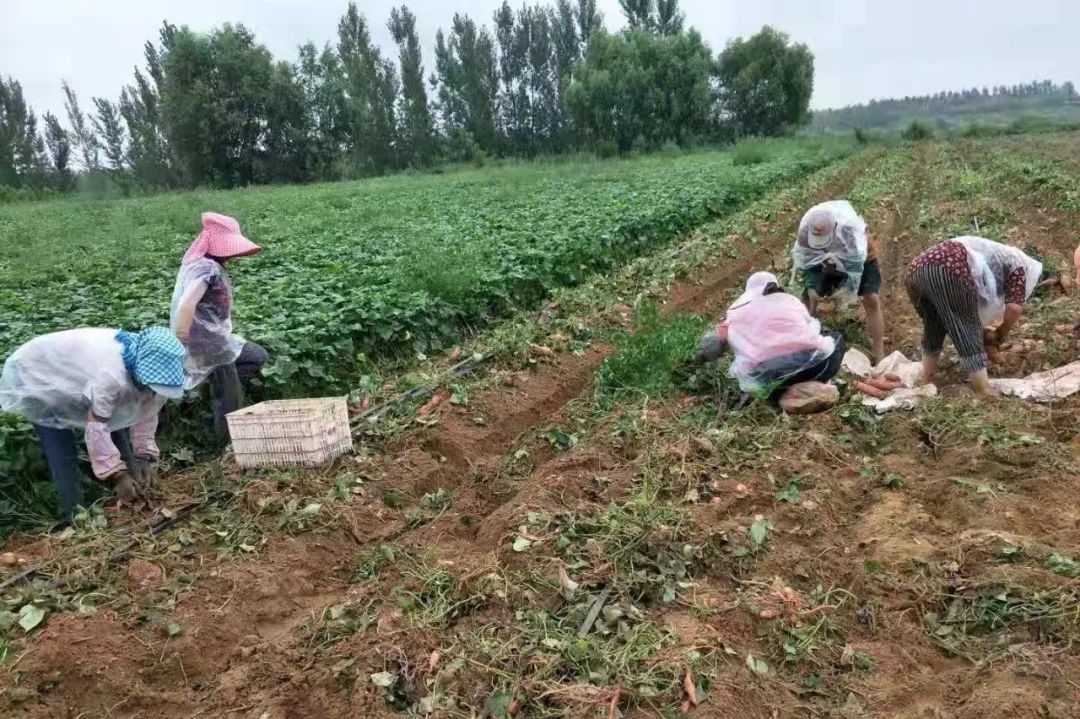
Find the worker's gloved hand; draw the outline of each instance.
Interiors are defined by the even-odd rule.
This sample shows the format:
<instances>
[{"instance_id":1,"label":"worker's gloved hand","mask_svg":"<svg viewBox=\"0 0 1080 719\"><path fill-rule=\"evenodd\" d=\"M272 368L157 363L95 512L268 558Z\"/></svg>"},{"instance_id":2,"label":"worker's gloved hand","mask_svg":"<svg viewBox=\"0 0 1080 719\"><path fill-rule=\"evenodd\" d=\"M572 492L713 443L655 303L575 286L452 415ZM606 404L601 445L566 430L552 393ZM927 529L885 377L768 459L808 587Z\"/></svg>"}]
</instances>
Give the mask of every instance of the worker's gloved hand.
<instances>
[{"instance_id":1,"label":"worker's gloved hand","mask_svg":"<svg viewBox=\"0 0 1080 719\"><path fill-rule=\"evenodd\" d=\"M721 357L725 348L725 343L717 334L715 330L704 335L699 342L696 353L696 358L699 363L705 363L715 361Z\"/></svg>"},{"instance_id":2,"label":"worker's gloved hand","mask_svg":"<svg viewBox=\"0 0 1080 719\"><path fill-rule=\"evenodd\" d=\"M134 504L140 500L141 494L136 484L131 475L124 471L113 475L112 479L118 497L123 503Z\"/></svg>"},{"instance_id":3,"label":"worker's gloved hand","mask_svg":"<svg viewBox=\"0 0 1080 719\"><path fill-rule=\"evenodd\" d=\"M141 496L146 497L153 490L157 477L157 468L155 463L149 460L141 458L135 458L128 463L128 471L133 480L137 490Z\"/></svg>"}]
</instances>

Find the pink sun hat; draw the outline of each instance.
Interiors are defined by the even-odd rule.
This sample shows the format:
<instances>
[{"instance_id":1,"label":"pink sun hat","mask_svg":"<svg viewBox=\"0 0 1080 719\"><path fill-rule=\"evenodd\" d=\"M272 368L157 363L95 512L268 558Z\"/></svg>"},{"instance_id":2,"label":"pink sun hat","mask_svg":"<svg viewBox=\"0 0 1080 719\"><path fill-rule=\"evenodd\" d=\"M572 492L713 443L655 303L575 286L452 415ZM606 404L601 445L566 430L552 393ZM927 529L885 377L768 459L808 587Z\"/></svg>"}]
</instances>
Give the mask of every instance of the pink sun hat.
<instances>
[{"instance_id":1,"label":"pink sun hat","mask_svg":"<svg viewBox=\"0 0 1080 719\"><path fill-rule=\"evenodd\" d=\"M218 257L223 259L253 255L261 251L261 247L242 235L238 222L234 218L216 213L207 212L202 214L202 230L183 257L182 264L186 265L206 256Z\"/></svg>"}]
</instances>

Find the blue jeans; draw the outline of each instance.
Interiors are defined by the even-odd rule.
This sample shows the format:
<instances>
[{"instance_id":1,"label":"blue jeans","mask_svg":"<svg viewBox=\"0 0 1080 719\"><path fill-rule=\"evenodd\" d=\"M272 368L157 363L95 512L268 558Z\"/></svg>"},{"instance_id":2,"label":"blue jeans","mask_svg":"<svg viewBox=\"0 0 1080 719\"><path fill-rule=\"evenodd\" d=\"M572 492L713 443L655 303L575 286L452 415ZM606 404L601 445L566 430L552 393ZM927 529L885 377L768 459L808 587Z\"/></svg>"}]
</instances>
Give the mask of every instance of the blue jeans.
<instances>
[{"instance_id":1,"label":"blue jeans","mask_svg":"<svg viewBox=\"0 0 1080 719\"><path fill-rule=\"evenodd\" d=\"M76 506L82 505L84 500L78 463L78 453L76 433L71 429L59 429L37 425L33 426L39 438L58 497L60 508L64 519L70 519ZM111 432L111 436L123 460L129 464L134 460L128 429Z\"/></svg>"}]
</instances>

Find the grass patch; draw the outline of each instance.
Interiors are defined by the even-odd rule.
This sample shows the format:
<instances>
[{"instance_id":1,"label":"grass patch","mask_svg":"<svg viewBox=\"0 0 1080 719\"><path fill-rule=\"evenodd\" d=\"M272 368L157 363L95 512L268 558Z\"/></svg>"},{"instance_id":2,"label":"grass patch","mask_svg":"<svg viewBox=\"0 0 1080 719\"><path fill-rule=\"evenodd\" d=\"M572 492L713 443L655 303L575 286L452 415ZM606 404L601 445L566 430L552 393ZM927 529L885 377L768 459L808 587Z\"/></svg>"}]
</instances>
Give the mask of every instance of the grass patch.
<instances>
[{"instance_id":1,"label":"grass patch","mask_svg":"<svg viewBox=\"0 0 1080 719\"><path fill-rule=\"evenodd\" d=\"M310 621L303 631L308 636L308 647L316 652L323 653L344 639L363 632L375 622L375 614L371 611L374 601L363 604L344 604L327 607L316 621Z\"/></svg>"},{"instance_id":2,"label":"grass patch","mask_svg":"<svg viewBox=\"0 0 1080 719\"><path fill-rule=\"evenodd\" d=\"M736 166L746 166L762 164L772 161L773 156L772 151L765 142L754 140L744 140L736 144L731 151L732 164Z\"/></svg>"},{"instance_id":3,"label":"grass patch","mask_svg":"<svg viewBox=\"0 0 1080 719\"><path fill-rule=\"evenodd\" d=\"M540 717L605 716L610 706L626 709L638 706L672 717L683 697L683 680L687 667L697 668L693 676L700 677L699 698L707 696L710 657L694 652L673 652L674 637L629 606L610 605L606 607L608 619L602 617L596 621L601 628L581 637L577 631L590 605L587 601L569 606L556 613L537 611L524 613L519 626L510 631L493 626L464 637L464 643L474 661L493 668L496 676L514 677L518 695L528 702L527 715ZM490 696L514 695L514 685L509 682ZM520 661L522 655L530 658L523 673Z\"/></svg>"},{"instance_id":4,"label":"grass patch","mask_svg":"<svg viewBox=\"0 0 1080 719\"><path fill-rule=\"evenodd\" d=\"M620 401L666 396L678 386L677 370L693 359L698 341L705 327L705 320L693 314L680 314L669 317L661 317L653 306L648 305L639 310L634 333L619 337L617 351L605 361L597 373L595 387L597 403L604 407L609 407Z\"/></svg>"},{"instance_id":5,"label":"grass patch","mask_svg":"<svg viewBox=\"0 0 1080 719\"><path fill-rule=\"evenodd\" d=\"M395 588L394 595L403 613L422 626L446 628L457 620L485 606L491 594L482 587L461 580L454 574L444 569L438 569L421 560L412 563L402 569L404 582Z\"/></svg>"},{"instance_id":6,"label":"grass patch","mask_svg":"<svg viewBox=\"0 0 1080 719\"><path fill-rule=\"evenodd\" d=\"M390 662L386 671L372 675L372 681L384 688L386 701L396 709L426 715L443 709L453 716L529 717L608 716L609 711L631 712L637 706L664 717L679 716L678 708L685 697L685 679L689 669L699 701L707 698L718 654L707 650L675 650L676 638L631 604L609 601L591 626L587 621L597 596L582 594L579 600L553 608L517 609L508 621L498 621L455 634L440 660L440 671L420 675L424 685L421 690L412 680L413 668L401 662Z\"/></svg>"},{"instance_id":7,"label":"grass patch","mask_svg":"<svg viewBox=\"0 0 1080 719\"><path fill-rule=\"evenodd\" d=\"M567 518L559 533L545 537L561 544L595 548L614 558L615 570L602 569L612 583L602 588L600 581L554 582L549 570L497 571L467 578L423 558L411 557L396 565L401 581L392 594L403 615L416 626L438 630L446 635L437 671L422 675L422 689L410 681L410 666L393 660L371 679L385 690L385 701L399 710L427 715L438 709L453 710L455 716L511 716L510 705L534 717L590 716L614 706L625 712L639 706L670 717L685 698L685 678L689 668L699 699L706 698L720 653L702 649L676 649L676 638L654 621L645 605L637 602L623 581L633 581L631 574L650 572L647 557L657 545L647 536L651 532L669 537L676 514L649 512L644 503L632 503L633 509L612 508L595 518ZM530 518L530 532L541 532L540 527L556 528L557 521L538 514ZM316 637L320 643L332 642L349 627L328 626ZM558 539L574 531L574 538ZM578 566L572 558L565 566Z\"/></svg>"},{"instance_id":8,"label":"grass patch","mask_svg":"<svg viewBox=\"0 0 1080 719\"><path fill-rule=\"evenodd\" d=\"M847 590L817 586L806 597L816 612L803 614L790 606L785 610L795 616L782 616L772 623L768 636L775 647L770 658L778 664L782 663L789 666L801 665L827 676L834 671L842 671L846 668L869 668L873 661L862 655L845 656L845 649L847 645L846 634L837 620L837 614L842 611L847 613L847 605L855 603L852 595ZM789 596L803 598L801 594L793 593Z\"/></svg>"},{"instance_id":9,"label":"grass patch","mask_svg":"<svg viewBox=\"0 0 1080 719\"><path fill-rule=\"evenodd\" d=\"M607 585L619 596L634 602L669 604L675 601L683 584L689 580L693 569L702 557L702 549L689 541L690 519L684 506L661 501L651 492L640 488L624 502L610 504L597 514L561 513L553 516L543 512L529 512L525 525L527 536L543 541L545 547L551 544L571 574L583 585ZM520 545L521 551L529 551L530 542Z\"/></svg>"},{"instance_id":10,"label":"grass patch","mask_svg":"<svg viewBox=\"0 0 1080 719\"><path fill-rule=\"evenodd\" d=\"M377 579L386 567L395 565L399 561L411 556L408 550L392 544L381 544L377 546L366 548L358 554L354 562L351 574L353 581L365 582Z\"/></svg>"},{"instance_id":11,"label":"grass patch","mask_svg":"<svg viewBox=\"0 0 1080 719\"><path fill-rule=\"evenodd\" d=\"M1041 591L1000 584L987 584L955 591L946 595L923 619L924 629L933 640L945 649L960 656L969 656L1001 650L994 634L1005 630L1025 629L1033 642L1053 646L1075 646L1080 639L1080 595L1075 587Z\"/></svg>"},{"instance_id":12,"label":"grass patch","mask_svg":"<svg viewBox=\"0 0 1080 719\"><path fill-rule=\"evenodd\" d=\"M932 128L928 125L918 120L913 120L908 127L901 132L901 136L906 140L911 141L918 141L931 139L934 135Z\"/></svg>"},{"instance_id":13,"label":"grass patch","mask_svg":"<svg viewBox=\"0 0 1080 719\"><path fill-rule=\"evenodd\" d=\"M916 412L916 422L925 445L936 453L943 449L949 449L972 445L985 448L993 454L1005 455L1011 450L1021 447L1030 447L1043 444L1043 438L1028 432L1032 421L1022 405L1016 402L977 403L963 399L940 399L934 402L920 403Z\"/></svg>"}]
</instances>

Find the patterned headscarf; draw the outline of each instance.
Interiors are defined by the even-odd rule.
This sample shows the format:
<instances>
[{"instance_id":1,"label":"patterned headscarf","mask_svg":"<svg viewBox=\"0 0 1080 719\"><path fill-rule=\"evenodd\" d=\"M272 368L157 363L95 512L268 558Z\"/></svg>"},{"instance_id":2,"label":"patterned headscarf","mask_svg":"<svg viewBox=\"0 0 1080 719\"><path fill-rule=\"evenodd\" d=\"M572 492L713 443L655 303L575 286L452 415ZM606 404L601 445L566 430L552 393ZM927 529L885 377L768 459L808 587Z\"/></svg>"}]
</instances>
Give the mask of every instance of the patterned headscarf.
<instances>
[{"instance_id":1,"label":"patterned headscarf","mask_svg":"<svg viewBox=\"0 0 1080 719\"><path fill-rule=\"evenodd\" d=\"M202 230L183 257L182 264L187 265L207 255L220 258L240 257L255 254L261 251L261 247L244 237L236 220L231 217L211 212L202 214Z\"/></svg>"},{"instance_id":2,"label":"patterned headscarf","mask_svg":"<svg viewBox=\"0 0 1080 719\"><path fill-rule=\"evenodd\" d=\"M185 348L169 329L162 327L152 327L136 333L120 330L115 337L123 346L123 361L127 370L138 382L167 397L176 398L182 396L186 378L184 370Z\"/></svg>"}]
</instances>

